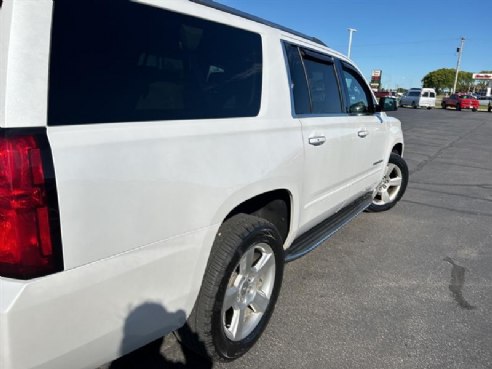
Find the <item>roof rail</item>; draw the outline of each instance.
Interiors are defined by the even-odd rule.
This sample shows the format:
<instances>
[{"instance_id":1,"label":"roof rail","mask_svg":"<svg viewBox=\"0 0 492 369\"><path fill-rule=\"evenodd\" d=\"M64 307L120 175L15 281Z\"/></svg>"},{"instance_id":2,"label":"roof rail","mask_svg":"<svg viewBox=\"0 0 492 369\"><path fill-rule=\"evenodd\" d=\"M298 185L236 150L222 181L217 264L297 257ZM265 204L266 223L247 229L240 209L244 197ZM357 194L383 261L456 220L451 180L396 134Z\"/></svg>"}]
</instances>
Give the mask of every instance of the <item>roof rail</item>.
<instances>
[{"instance_id":1,"label":"roof rail","mask_svg":"<svg viewBox=\"0 0 492 369\"><path fill-rule=\"evenodd\" d=\"M189 1L206 6L222 11L256 22L287 32L314 42L323 46L327 46L324 42L315 37L309 36L291 29L250 14L216 2L212 0L189 0Z\"/></svg>"}]
</instances>

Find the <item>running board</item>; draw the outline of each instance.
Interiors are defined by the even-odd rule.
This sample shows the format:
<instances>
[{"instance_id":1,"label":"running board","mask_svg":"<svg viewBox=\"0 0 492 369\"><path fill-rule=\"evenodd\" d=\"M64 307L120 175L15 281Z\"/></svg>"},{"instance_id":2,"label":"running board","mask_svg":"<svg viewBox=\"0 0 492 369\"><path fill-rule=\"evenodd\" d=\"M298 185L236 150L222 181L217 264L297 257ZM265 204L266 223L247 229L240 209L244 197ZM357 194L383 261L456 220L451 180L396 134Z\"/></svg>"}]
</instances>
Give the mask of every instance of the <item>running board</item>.
<instances>
[{"instance_id":1,"label":"running board","mask_svg":"<svg viewBox=\"0 0 492 369\"><path fill-rule=\"evenodd\" d=\"M299 258L312 251L315 249L332 236L340 229L367 208L373 201L372 193L367 193L322 222L297 238L285 252L285 261L289 262Z\"/></svg>"}]
</instances>

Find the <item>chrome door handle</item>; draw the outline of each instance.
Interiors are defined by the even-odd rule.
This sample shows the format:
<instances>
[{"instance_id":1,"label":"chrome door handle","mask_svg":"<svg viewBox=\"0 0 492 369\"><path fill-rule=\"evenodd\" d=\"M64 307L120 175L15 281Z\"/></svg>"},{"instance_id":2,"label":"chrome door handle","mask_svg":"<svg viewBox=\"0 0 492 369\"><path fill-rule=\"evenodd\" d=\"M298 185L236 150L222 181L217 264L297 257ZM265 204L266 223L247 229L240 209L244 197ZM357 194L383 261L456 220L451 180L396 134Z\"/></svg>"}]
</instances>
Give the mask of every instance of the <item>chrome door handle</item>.
<instances>
[{"instance_id":1,"label":"chrome door handle","mask_svg":"<svg viewBox=\"0 0 492 369\"><path fill-rule=\"evenodd\" d=\"M358 130L358 135L359 137L364 138L367 136L368 136L369 132L366 130L360 130L359 132Z\"/></svg>"},{"instance_id":2,"label":"chrome door handle","mask_svg":"<svg viewBox=\"0 0 492 369\"><path fill-rule=\"evenodd\" d=\"M319 146L325 143L326 141L326 137L324 136L315 136L317 137L313 137L309 138L309 144L313 145L314 146Z\"/></svg>"}]
</instances>

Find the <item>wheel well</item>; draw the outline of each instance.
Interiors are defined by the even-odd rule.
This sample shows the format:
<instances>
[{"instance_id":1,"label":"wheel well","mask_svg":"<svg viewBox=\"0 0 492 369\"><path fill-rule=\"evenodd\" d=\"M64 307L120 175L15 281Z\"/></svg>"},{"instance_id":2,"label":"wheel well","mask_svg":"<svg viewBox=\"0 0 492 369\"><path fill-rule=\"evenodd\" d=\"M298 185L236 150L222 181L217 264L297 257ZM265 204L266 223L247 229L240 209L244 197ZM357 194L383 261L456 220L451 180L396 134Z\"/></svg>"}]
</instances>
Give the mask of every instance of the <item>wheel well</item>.
<instances>
[{"instance_id":1,"label":"wheel well","mask_svg":"<svg viewBox=\"0 0 492 369\"><path fill-rule=\"evenodd\" d=\"M285 190L274 190L254 197L242 203L235 208L227 215L226 220L237 214L242 213L258 216L274 224L285 242L290 229L291 207L291 196L289 191Z\"/></svg>"},{"instance_id":2,"label":"wheel well","mask_svg":"<svg viewBox=\"0 0 492 369\"><path fill-rule=\"evenodd\" d=\"M396 153L400 156L402 155L403 147L404 146L400 143L397 144L393 147L392 152Z\"/></svg>"}]
</instances>

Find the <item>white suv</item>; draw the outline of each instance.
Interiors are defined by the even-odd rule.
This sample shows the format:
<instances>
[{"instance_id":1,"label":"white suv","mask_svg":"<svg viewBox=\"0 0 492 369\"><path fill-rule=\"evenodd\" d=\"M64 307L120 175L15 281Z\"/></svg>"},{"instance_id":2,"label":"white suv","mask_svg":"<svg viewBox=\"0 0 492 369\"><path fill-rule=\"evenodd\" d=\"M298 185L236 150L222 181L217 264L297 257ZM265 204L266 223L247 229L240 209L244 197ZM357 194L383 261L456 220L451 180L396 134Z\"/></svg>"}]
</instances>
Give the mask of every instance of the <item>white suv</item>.
<instances>
[{"instance_id":1,"label":"white suv","mask_svg":"<svg viewBox=\"0 0 492 369\"><path fill-rule=\"evenodd\" d=\"M0 9L0 367L4 369L49 368L94 368L176 329L182 341L212 358L233 359L245 353L256 341L269 322L281 285L284 263L308 253L363 210L379 211L391 208L404 195L409 173L403 158L403 140L400 122L381 111L359 70L344 56L312 38L212 2L163 0L118 1L100 0L12 0L3 2ZM394 101L386 101L386 109L395 110Z\"/></svg>"}]
</instances>

